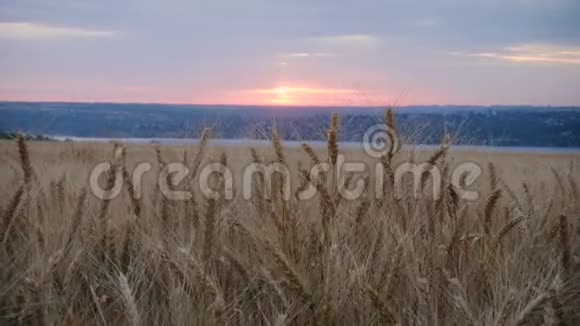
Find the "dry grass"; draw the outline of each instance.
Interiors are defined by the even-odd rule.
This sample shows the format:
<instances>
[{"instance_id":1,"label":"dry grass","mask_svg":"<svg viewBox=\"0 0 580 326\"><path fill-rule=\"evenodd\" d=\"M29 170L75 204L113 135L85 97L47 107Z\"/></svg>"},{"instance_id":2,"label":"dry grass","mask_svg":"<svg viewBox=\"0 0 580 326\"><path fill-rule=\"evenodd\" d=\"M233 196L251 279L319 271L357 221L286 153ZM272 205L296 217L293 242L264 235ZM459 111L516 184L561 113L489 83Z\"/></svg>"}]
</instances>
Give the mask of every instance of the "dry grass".
<instances>
[{"instance_id":1,"label":"dry grass","mask_svg":"<svg viewBox=\"0 0 580 326\"><path fill-rule=\"evenodd\" d=\"M576 325L580 323L580 206L574 169L580 161L576 155L455 153L447 137L436 152L392 151L378 160L388 168L381 200L374 199L374 184L368 185L365 197L352 201L342 199L336 189L337 154L343 153L349 161L360 159L370 166L376 162L356 151L339 148L339 117L334 114L329 124L327 148L323 150L304 145L300 148L285 148L280 136L274 131L272 148L225 148L211 145L209 130L203 131L201 144L196 147L73 143L27 143L22 139L0 143L3 159L0 172L4 186L0 193L0 264L0 324L111 325L486 325ZM243 167L252 162L276 162L289 165L297 188L304 189L312 182L320 194L312 200L283 199L282 178L273 178L273 196L266 198L264 176L255 175L253 200L243 200L238 188L234 200L204 198L196 186L197 176L205 162L227 163L239 185ZM418 162L429 162L447 173L464 158L488 167L476 187L482 192L479 202L462 201L446 176L440 199L430 199L427 189L421 197L393 197L392 169L411 156ZM97 162L109 160L115 171L122 171L124 189L119 197L103 201L92 196L87 184L89 171ZM183 184L172 185L170 176L164 176L172 188L192 190L195 198L185 201L170 201L155 186L162 167L169 162L185 162L195 174ZM140 161L151 161L154 170L145 175L141 198L137 198L130 171ZM315 180L306 173L307 165L328 162L332 170ZM113 188L115 172L100 180L108 188ZM384 122L395 128L395 116L387 111ZM351 176L348 182L354 184L359 177L370 181L370 177ZM218 177L215 184L223 186L223 179ZM428 189L427 178L421 184Z\"/></svg>"}]
</instances>

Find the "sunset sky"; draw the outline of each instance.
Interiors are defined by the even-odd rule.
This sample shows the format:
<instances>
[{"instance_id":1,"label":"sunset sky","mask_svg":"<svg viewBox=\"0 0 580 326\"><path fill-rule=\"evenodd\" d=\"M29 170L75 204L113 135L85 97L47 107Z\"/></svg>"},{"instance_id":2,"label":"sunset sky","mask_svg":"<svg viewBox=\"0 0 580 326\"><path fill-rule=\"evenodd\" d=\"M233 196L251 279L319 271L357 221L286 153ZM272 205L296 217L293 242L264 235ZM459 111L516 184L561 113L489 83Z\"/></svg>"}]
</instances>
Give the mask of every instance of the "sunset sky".
<instances>
[{"instance_id":1,"label":"sunset sky","mask_svg":"<svg viewBox=\"0 0 580 326\"><path fill-rule=\"evenodd\" d=\"M331 105L492 104L580 105L580 0L495 0L385 1L299 0L285 1L263 0L166 0L162 1L144 0L0 0L0 100L144 102L212 104Z\"/></svg>"}]
</instances>

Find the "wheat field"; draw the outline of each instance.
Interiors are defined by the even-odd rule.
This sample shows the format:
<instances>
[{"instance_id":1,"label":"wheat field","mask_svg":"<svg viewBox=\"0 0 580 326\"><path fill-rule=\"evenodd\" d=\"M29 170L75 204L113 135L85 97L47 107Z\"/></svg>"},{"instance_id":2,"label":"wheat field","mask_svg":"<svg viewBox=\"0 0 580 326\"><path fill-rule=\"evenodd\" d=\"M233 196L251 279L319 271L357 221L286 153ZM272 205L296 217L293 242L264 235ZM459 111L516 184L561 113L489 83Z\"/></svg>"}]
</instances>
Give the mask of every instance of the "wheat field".
<instances>
[{"instance_id":1,"label":"wheat field","mask_svg":"<svg viewBox=\"0 0 580 326\"><path fill-rule=\"evenodd\" d=\"M329 123L327 148L286 148L275 132L270 148L214 146L206 129L198 145L115 144L62 142L28 142L23 138L1 142L0 234L3 243L0 252L0 325L576 325L580 324L580 206L578 188L579 154L547 154L454 152L447 139L437 151L393 151L375 160L358 150L340 148L337 115ZM265 195L266 182L259 172L252 180L253 198L245 200L236 186L233 199L204 197L194 185L202 167L211 162L220 162L231 169L238 186L242 169L253 162L285 164L291 170L292 195L288 201L282 196L284 180L278 176L272 179L272 196ZM327 173L314 180L306 173L311 165L326 161L335 170L339 153L369 165L380 162L386 167L380 200L373 193L373 177L362 174L345 178L348 185L363 179L368 185L361 199L345 200L336 189L335 173ZM401 161L427 162L443 171L440 198L430 198L428 189L415 197L406 188L403 197L394 195L393 170ZM474 187L481 193L477 201L462 200L448 177L455 164L467 160L478 162L484 170ZM172 201L160 191L157 181L162 167L170 162L182 162L192 173L177 186L167 177L172 188L190 191L194 196L190 200ZM122 175L122 193L109 201L96 198L87 185L91 169L101 161L109 161L113 169L99 180L105 189L112 189L117 171ZM139 199L130 173L139 162L150 162L154 168L145 176ZM318 193L310 200L299 200L296 194L311 183ZM224 176L215 172L212 181L217 190L223 186ZM434 182L427 175L421 181L421 191ZM394 127L394 117L387 112L384 122Z\"/></svg>"}]
</instances>

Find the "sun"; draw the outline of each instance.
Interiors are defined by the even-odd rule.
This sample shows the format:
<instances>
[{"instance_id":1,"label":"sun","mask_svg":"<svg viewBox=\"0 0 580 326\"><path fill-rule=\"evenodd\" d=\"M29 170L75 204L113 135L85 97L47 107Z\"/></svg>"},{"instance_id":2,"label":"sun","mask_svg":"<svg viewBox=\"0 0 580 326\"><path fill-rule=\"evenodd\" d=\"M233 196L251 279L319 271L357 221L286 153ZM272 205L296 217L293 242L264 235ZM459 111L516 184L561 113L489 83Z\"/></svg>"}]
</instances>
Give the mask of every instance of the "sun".
<instances>
[{"instance_id":1,"label":"sun","mask_svg":"<svg viewBox=\"0 0 580 326\"><path fill-rule=\"evenodd\" d=\"M351 89L317 87L302 85L289 85L285 83L271 88L255 89L249 90L253 95L260 99L260 102L276 105L296 105L317 104L319 105L333 103L337 98L344 97L350 97L357 92Z\"/></svg>"},{"instance_id":2,"label":"sun","mask_svg":"<svg viewBox=\"0 0 580 326\"><path fill-rule=\"evenodd\" d=\"M290 104L295 102L296 98L296 94L294 94L293 89L287 86L281 86L271 89L271 93L275 96L272 100L273 103L278 104Z\"/></svg>"},{"instance_id":3,"label":"sun","mask_svg":"<svg viewBox=\"0 0 580 326\"><path fill-rule=\"evenodd\" d=\"M281 87L277 87L272 90L274 94L276 94L279 96L288 96L290 89L289 87L285 86L279 86Z\"/></svg>"}]
</instances>

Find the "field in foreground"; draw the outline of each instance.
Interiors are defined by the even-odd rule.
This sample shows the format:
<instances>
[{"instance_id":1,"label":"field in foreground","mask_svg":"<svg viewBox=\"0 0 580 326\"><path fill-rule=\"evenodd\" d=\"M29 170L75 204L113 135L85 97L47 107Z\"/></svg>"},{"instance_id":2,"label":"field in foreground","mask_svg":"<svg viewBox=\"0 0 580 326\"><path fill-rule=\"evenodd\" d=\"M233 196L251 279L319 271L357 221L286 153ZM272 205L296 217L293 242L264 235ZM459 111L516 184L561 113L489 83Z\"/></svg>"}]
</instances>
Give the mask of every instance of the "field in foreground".
<instances>
[{"instance_id":1,"label":"field in foreground","mask_svg":"<svg viewBox=\"0 0 580 326\"><path fill-rule=\"evenodd\" d=\"M318 161L328 162L334 172L338 153L343 153L333 141L336 131L330 124L328 149L285 149L274 134L272 149L213 147L210 140L196 147L15 141L0 143L0 176L4 185L0 191L0 206L2 247L0 251L0 324L113 325L504 325L578 325L580 321L580 208L577 184L580 154L516 154L456 153L444 146L436 152L396 152L374 160L353 150L344 152L347 161L359 160L370 166L381 161L386 167L383 188L375 189L376 176L354 175L346 179L351 188L359 179L369 183L361 199L345 200L333 185L339 182L332 172L313 180L305 171ZM442 170L441 197L429 196L434 177L421 177L419 196L412 196L412 181L404 179L402 196L395 196L393 172L398 165L409 160L428 163ZM253 162L276 162L289 167L292 192L289 200L283 199L283 180L278 176L272 179L272 196L268 196L264 178L258 172L252 180L253 196L247 201L241 195L242 169ZM221 162L231 169L235 182L233 199L204 197L196 186L200 171L209 162ZM122 172L121 195L110 200L99 200L89 189L89 173L97 163L110 160L113 171ZM483 167L483 174L471 188L480 192L478 201L462 200L449 175L456 165L469 159ZM169 190L189 190L195 197L177 202L166 197L157 182L163 166L173 162L183 162L192 172L186 181L174 186L169 180ZM130 175L140 162L150 162L153 168L145 177L141 190ZM318 194L310 200L298 200L296 190L312 182ZM115 172L101 176L102 187L113 189ZM226 180L218 171L210 181L219 190Z\"/></svg>"}]
</instances>

